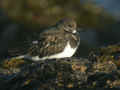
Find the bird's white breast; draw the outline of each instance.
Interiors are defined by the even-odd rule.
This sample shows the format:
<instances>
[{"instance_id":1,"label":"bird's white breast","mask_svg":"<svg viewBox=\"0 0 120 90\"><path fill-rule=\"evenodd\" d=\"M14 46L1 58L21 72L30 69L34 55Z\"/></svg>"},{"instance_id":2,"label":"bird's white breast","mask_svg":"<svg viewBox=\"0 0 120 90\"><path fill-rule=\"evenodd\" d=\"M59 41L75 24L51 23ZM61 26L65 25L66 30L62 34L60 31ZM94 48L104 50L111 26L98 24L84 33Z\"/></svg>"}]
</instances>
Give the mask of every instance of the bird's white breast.
<instances>
[{"instance_id":1,"label":"bird's white breast","mask_svg":"<svg viewBox=\"0 0 120 90\"><path fill-rule=\"evenodd\" d=\"M73 48L71 47L69 42L67 42L67 44L63 51L57 54L56 54L49 56L44 57L41 59L47 59L60 58L70 57L73 56L76 51L77 47L75 48Z\"/></svg>"}]
</instances>

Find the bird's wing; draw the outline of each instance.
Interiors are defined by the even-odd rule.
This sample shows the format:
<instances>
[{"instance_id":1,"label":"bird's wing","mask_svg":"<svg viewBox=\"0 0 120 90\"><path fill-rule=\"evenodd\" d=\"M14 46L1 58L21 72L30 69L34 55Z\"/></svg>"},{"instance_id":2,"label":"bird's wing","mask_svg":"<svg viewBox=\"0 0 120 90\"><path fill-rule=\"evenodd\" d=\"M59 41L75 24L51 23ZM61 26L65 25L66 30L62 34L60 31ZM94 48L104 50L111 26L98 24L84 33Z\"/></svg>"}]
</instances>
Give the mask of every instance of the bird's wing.
<instances>
[{"instance_id":1,"label":"bird's wing","mask_svg":"<svg viewBox=\"0 0 120 90\"><path fill-rule=\"evenodd\" d=\"M58 53L62 52L67 42L66 41L64 38L65 37L60 37L59 34L61 33L42 33L40 36L39 41L38 39L38 43L34 44L29 50L30 53L29 54L33 56L37 55L41 57L48 56Z\"/></svg>"},{"instance_id":2,"label":"bird's wing","mask_svg":"<svg viewBox=\"0 0 120 90\"><path fill-rule=\"evenodd\" d=\"M48 56L58 53L62 52L67 42L67 41L61 33L57 32L56 33L54 32L46 32L48 33L44 32L46 33L41 33L39 39L35 40L27 40L23 42L22 41L20 42L16 45L14 46L16 47L10 48L9 48L8 52L10 56L14 57L16 56L25 55L27 54L33 56L39 56L41 57Z\"/></svg>"}]
</instances>

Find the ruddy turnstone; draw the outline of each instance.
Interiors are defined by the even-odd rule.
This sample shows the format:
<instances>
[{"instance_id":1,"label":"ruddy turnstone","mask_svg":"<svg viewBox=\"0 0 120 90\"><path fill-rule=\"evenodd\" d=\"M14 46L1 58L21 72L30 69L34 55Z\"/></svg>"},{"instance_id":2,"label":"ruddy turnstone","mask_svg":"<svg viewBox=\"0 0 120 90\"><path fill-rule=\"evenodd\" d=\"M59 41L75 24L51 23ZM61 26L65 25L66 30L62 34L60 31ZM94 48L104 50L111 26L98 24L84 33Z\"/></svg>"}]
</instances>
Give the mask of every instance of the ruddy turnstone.
<instances>
[{"instance_id":1,"label":"ruddy turnstone","mask_svg":"<svg viewBox=\"0 0 120 90\"><path fill-rule=\"evenodd\" d=\"M49 59L56 59L61 58L72 57L76 51L80 43L80 37L77 29L77 25L74 19L68 18L64 19L63 19L57 22L56 25L54 25L49 28L44 30L39 34L39 38L36 40L29 42L29 48L25 51L27 52L22 53L20 56L14 57L17 59L29 59L33 61L37 61Z\"/></svg>"}]
</instances>

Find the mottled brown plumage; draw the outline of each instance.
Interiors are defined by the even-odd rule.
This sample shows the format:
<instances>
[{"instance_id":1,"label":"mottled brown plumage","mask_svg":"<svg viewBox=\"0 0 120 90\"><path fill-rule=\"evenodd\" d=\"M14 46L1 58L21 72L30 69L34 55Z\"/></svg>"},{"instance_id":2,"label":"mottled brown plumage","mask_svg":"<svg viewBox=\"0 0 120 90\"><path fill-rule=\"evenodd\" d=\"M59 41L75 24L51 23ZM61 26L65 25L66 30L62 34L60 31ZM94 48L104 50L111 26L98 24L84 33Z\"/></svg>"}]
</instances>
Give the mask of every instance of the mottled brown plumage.
<instances>
[{"instance_id":1,"label":"mottled brown plumage","mask_svg":"<svg viewBox=\"0 0 120 90\"><path fill-rule=\"evenodd\" d=\"M77 34L76 26L76 22L72 19L62 19L64 20L60 20L56 25L52 26L48 29L44 30L39 34L39 38L37 39L36 43L32 43L34 42L32 40L30 44L30 42L28 43L29 48L27 48L26 53L23 53L28 55L31 56L39 56L41 58L46 56L50 56L61 52L63 51L68 41L69 41L71 48L75 48L78 47L80 40L78 32Z\"/></svg>"}]
</instances>

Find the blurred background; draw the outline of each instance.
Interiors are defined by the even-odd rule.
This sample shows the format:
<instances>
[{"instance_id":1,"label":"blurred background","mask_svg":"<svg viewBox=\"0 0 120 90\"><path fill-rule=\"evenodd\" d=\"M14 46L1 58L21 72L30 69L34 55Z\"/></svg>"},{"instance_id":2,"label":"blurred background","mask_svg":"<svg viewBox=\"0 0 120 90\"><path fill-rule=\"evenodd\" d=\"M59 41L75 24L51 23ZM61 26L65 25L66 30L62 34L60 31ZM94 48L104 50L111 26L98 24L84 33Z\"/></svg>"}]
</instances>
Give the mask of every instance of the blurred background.
<instances>
[{"instance_id":1,"label":"blurred background","mask_svg":"<svg viewBox=\"0 0 120 90\"><path fill-rule=\"evenodd\" d=\"M26 38L33 37L33 32L41 32L39 31L44 29L43 28L49 27L49 26L54 24L59 20L65 17L68 17L75 18L78 24L78 28L85 28L88 30L80 33L81 40L81 44L76 55L79 56L84 56L82 57L88 56L89 52L94 48L112 44L116 44L120 42L120 0L0 0L0 57L3 58L9 55L8 54L7 52L9 48L14 47L18 47L16 46L20 44L17 42L23 42Z\"/></svg>"}]
</instances>

